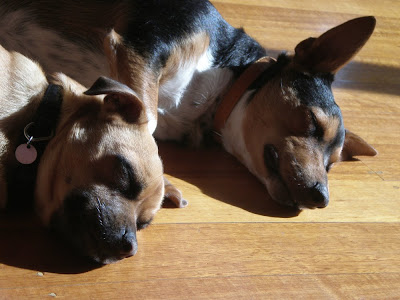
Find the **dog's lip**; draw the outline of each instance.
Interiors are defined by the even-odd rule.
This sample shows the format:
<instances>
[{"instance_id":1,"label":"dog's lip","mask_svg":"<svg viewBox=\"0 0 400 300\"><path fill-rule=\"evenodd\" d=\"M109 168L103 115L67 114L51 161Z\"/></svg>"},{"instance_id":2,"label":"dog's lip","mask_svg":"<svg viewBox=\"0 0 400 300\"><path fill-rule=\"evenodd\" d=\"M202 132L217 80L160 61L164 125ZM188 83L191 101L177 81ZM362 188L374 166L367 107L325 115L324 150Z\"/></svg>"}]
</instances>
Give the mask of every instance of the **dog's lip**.
<instances>
[{"instance_id":1,"label":"dog's lip","mask_svg":"<svg viewBox=\"0 0 400 300\"><path fill-rule=\"evenodd\" d=\"M280 172L273 172L272 174L270 173L268 177L267 177L263 180L266 187L273 201L283 206L300 210L299 204L296 200L296 199L293 195L291 190L290 190L280 174ZM281 186L283 186L283 191L284 189L285 193L279 193L279 197L274 197L270 192L268 181L270 181L274 180L274 179L278 181Z\"/></svg>"},{"instance_id":2,"label":"dog's lip","mask_svg":"<svg viewBox=\"0 0 400 300\"><path fill-rule=\"evenodd\" d=\"M306 209L312 210L317 209L322 209L327 206L319 206L308 204L308 201L299 201L296 195L296 191L289 188L287 184L279 172L269 172L269 176L263 179L268 192L269 188L267 182L274 179L279 181L286 193L282 196L275 198L270 194L273 200L281 205L299 210L300 211ZM268 166L267 169L269 171Z\"/></svg>"},{"instance_id":3,"label":"dog's lip","mask_svg":"<svg viewBox=\"0 0 400 300\"><path fill-rule=\"evenodd\" d=\"M126 258L127 258L131 257L135 255L137 251L133 251L129 252L123 253L116 255L92 255L91 258L96 262L104 265L106 264L115 263Z\"/></svg>"},{"instance_id":4,"label":"dog's lip","mask_svg":"<svg viewBox=\"0 0 400 300\"><path fill-rule=\"evenodd\" d=\"M134 255L127 256L121 255L117 255L119 256L112 256L104 258L101 258L97 256L92 257L93 260L98 263L102 265L112 264L113 263L117 263L117 262L129 257L133 256Z\"/></svg>"},{"instance_id":5,"label":"dog's lip","mask_svg":"<svg viewBox=\"0 0 400 300\"><path fill-rule=\"evenodd\" d=\"M283 179L280 173L274 173L269 176L269 179L274 178L279 181L283 188L286 192L281 194L280 197L275 198L270 194L273 200L278 203L282 205L287 207L296 209L300 211L306 209L314 210L315 209L322 209L327 207L327 205L323 205L319 206L308 202L310 201L303 201L299 200L295 190L290 189L287 184ZM268 184L265 184L266 188L267 186L267 191L269 190L268 188ZM267 179L265 179L265 183L267 182Z\"/></svg>"}]
</instances>

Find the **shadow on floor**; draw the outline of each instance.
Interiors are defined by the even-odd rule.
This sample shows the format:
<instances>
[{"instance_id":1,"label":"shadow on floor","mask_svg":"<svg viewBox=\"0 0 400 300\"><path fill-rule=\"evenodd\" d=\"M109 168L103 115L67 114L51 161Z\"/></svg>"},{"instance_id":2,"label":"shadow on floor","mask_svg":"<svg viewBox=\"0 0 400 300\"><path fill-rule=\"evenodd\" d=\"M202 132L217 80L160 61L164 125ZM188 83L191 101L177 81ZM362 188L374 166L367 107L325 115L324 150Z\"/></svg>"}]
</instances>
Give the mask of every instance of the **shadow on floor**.
<instances>
[{"instance_id":1,"label":"shadow on floor","mask_svg":"<svg viewBox=\"0 0 400 300\"><path fill-rule=\"evenodd\" d=\"M100 265L90 262L86 259L76 255L72 249L62 241L42 227L38 221L31 215L25 213L20 215L15 213L11 214L0 214L0 263L19 268L34 270L43 273L48 272L62 274L75 274L84 273L100 267Z\"/></svg>"},{"instance_id":2,"label":"shadow on floor","mask_svg":"<svg viewBox=\"0 0 400 300\"><path fill-rule=\"evenodd\" d=\"M166 142L159 142L159 151L164 163L165 173L172 176L187 182L195 186L208 196L231 205L238 207L255 214L283 218L289 218L298 216L300 212L298 210L282 206L273 201L266 189L252 174L232 156L218 146L209 148L191 149L174 143Z\"/></svg>"}]
</instances>

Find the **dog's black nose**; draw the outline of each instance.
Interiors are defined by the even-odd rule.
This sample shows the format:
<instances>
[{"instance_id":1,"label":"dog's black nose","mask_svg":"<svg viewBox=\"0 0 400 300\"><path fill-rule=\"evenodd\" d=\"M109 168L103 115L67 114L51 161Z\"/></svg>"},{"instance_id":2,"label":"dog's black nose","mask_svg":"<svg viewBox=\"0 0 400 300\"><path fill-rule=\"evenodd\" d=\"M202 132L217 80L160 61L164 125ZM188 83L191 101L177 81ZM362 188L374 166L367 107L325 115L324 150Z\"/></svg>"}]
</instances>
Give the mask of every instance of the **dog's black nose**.
<instances>
[{"instance_id":1,"label":"dog's black nose","mask_svg":"<svg viewBox=\"0 0 400 300\"><path fill-rule=\"evenodd\" d=\"M329 192L327 187L328 186L319 182L312 187L310 192L311 194L311 200L315 208L324 208L328 205L329 201Z\"/></svg>"},{"instance_id":2,"label":"dog's black nose","mask_svg":"<svg viewBox=\"0 0 400 300\"><path fill-rule=\"evenodd\" d=\"M132 232L125 232L121 239L120 246L120 253L121 257L127 257L135 255L137 251L138 247L137 245L136 234Z\"/></svg>"}]
</instances>

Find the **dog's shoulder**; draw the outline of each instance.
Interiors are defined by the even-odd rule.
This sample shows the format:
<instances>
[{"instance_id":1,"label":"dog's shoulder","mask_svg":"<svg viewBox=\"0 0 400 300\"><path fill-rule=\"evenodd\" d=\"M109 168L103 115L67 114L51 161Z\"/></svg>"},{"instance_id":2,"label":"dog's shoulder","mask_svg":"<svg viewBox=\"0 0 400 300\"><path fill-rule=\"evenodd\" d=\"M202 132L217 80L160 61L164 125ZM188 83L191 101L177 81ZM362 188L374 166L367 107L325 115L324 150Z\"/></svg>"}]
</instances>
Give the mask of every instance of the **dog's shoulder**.
<instances>
[{"instance_id":1,"label":"dog's shoulder","mask_svg":"<svg viewBox=\"0 0 400 300\"><path fill-rule=\"evenodd\" d=\"M172 49L189 38L200 33L205 33L209 38L214 67L227 67L234 68L246 65L265 55L265 50L259 43L245 33L243 29L231 26L220 14L213 4L206 0L193 0L181 1L177 0L167 1L160 1L151 0L147 1L133 1L128 18L129 22L123 35L125 41L132 45L139 54L148 59L155 69L166 62Z\"/></svg>"}]
</instances>

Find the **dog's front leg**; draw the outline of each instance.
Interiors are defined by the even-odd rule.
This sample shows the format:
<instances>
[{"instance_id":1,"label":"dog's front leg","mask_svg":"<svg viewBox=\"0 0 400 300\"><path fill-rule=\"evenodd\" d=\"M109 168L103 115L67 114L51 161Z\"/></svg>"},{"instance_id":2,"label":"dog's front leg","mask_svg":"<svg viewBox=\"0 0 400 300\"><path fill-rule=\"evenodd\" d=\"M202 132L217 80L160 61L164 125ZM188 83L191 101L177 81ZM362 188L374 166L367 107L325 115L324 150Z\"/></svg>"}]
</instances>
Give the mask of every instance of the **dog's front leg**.
<instances>
[{"instance_id":1,"label":"dog's front leg","mask_svg":"<svg viewBox=\"0 0 400 300\"><path fill-rule=\"evenodd\" d=\"M164 176L164 180L165 194L164 198L168 199L174 203L177 207L182 208L186 207L188 205L188 201L184 199L183 200L182 194L175 186L171 184L169 180Z\"/></svg>"}]
</instances>

